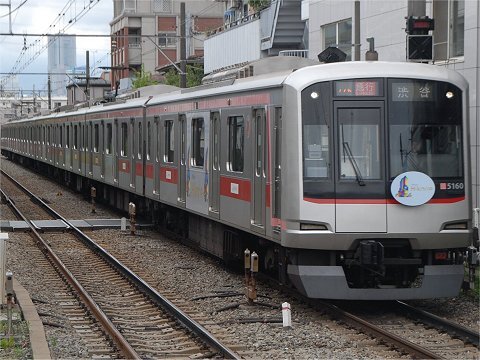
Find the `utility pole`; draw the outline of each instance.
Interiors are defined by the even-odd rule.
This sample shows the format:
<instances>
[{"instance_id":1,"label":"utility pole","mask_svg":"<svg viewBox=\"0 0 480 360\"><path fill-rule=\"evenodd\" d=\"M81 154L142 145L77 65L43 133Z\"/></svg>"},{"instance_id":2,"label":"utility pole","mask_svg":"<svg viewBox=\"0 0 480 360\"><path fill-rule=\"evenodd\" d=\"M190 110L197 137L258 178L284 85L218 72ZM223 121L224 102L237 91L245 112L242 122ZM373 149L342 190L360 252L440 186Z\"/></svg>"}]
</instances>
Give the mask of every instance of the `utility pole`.
<instances>
[{"instance_id":1,"label":"utility pole","mask_svg":"<svg viewBox=\"0 0 480 360\"><path fill-rule=\"evenodd\" d=\"M6 6L10 9L8 9L9 19L9 35L13 34L12 30L12 26L11 15L12 14L11 7L11 0L9 0L8 4L0 4L0 6Z\"/></svg>"},{"instance_id":2,"label":"utility pole","mask_svg":"<svg viewBox=\"0 0 480 360\"><path fill-rule=\"evenodd\" d=\"M180 88L186 88L186 21L185 2L180 3L180 21L181 25L180 36L180 67L181 71L180 76Z\"/></svg>"}]
</instances>

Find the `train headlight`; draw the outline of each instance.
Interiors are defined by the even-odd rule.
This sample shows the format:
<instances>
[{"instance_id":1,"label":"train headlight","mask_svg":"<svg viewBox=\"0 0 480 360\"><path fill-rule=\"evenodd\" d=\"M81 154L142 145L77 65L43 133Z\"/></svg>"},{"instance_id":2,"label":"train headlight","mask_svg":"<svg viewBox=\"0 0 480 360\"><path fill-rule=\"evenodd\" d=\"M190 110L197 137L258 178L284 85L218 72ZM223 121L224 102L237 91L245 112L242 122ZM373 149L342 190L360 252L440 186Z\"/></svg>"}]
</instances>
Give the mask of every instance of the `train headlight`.
<instances>
[{"instance_id":1,"label":"train headlight","mask_svg":"<svg viewBox=\"0 0 480 360\"><path fill-rule=\"evenodd\" d=\"M310 96L311 96L312 99L316 99L320 96L319 95L318 93L314 91L315 92L312 92Z\"/></svg>"},{"instance_id":2,"label":"train headlight","mask_svg":"<svg viewBox=\"0 0 480 360\"><path fill-rule=\"evenodd\" d=\"M454 97L454 93L450 91L446 92L446 95L447 99L452 99Z\"/></svg>"}]
</instances>

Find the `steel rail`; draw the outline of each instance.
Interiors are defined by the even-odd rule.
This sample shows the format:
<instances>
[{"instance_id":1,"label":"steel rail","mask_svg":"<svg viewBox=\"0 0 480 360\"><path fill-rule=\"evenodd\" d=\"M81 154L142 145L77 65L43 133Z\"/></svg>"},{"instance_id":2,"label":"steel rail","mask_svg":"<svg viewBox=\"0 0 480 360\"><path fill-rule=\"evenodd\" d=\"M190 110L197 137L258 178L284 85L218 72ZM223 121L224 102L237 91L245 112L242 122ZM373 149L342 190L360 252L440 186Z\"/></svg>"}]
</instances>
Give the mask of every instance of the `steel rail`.
<instances>
[{"instance_id":1,"label":"steel rail","mask_svg":"<svg viewBox=\"0 0 480 360\"><path fill-rule=\"evenodd\" d=\"M464 341L468 342L478 347L480 346L480 334L472 329L463 326L455 323L423 310L419 309L400 301L396 301L396 304L400 311L406 312L411 315L415 315L415 319L418 319L423 322L436 328L440 328L452 335L459 338Z\"/></svg>"},{"instance_id":2,"label":"steel rail","mask_svg":"<svg viewBox=\"0 0 480 360\"><path fill-rule=\"evenodd\" d=\"M107 333L123 355L129 359L142 359L110 320L106 314L101 310L99 306L77 280L53 251L48 244L37 231L31 221L26 218L7 195L4 191L0 189L1 192L17 216L27 223L31 230L31 233L44 254L51 260L53 264L65 277L68 282L76 291L91 313L103 327ZM2 174L5 174L10 179L17 184L19 183L2 170ZM43 201L39 200L45 205L46 205Z\"/></svg>"},{"instance_id":3,"label":"steel rail","mask_svg":"<svg viewBox=\"0 0 480 360\"><path fill-rule=\"evenodd\" d=\"M84 241L94 250L126 277L157 304L170 313L182 323L184 327L191 331L202 339L206 343L221 354L225 359L241 359L242 357L225 345L201 325L185 313L157 291L153 288L130 269L124 265L110 253L95 242L88 236L53 209L36 195L32 194L36 201L48 208L56 217L64 222L68 226L70 231L72 231L80 238ZM26 191L30 192L25 188Z\"/></svg>"},{"instance_id":4,"label":"steel rail","mask_svg":"<svg viewBox=\"0 0 480 360\"><path fill-rule=\"evenodd\" d=\"M434 353L429 350L422 347L396 335L381 328L346 311L332 304L321 301L318 302L333 314L335 317L340 319L350 325L356 328L359 328L363 331L377 338L382 338L385 342L393 345L397 348L402 350L410 354L416 358L425 359L443 359L440 355Z\"/></svg>"}]
</instances>

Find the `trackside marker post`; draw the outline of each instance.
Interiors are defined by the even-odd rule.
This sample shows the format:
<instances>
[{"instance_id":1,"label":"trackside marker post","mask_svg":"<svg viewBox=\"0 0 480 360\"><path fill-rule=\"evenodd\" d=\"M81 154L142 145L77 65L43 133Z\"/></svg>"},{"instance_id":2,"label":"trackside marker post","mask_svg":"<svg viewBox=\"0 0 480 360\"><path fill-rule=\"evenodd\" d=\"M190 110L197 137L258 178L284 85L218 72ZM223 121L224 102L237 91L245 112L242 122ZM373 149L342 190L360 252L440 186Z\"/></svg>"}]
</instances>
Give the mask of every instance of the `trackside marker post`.
<instances>
[{"instance_id":1,"label":"trackside marker post","mask_svg":"<svg viewBox=\"0 0 480 360\"><path fill-rule=\"evenodd\" d=\"M283 327L290 327L292 326L291 317L291 306L289 303L285 302L283 303L282 304L282 311L283 323Z\"/></svg>"}]
</instances>

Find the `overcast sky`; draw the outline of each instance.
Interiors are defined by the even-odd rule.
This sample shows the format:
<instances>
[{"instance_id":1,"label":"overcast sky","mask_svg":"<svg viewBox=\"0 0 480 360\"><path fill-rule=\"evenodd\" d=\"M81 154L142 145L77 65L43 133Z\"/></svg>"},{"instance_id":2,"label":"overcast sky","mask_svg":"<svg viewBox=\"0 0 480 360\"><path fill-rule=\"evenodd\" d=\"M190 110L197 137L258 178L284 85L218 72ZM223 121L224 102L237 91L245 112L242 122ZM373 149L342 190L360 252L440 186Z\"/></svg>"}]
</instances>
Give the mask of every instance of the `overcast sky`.
<instances>
[{"instance_id":1,"label":"overcast sky","mask_svg":"<svg viewBox=\"0 0 480 360\"><path fill-rule=\"evenodd\" d=\"M54 34L68 27L65 33L69 34L88 35L110 34L109 22L113 19L113 0L11 0L12 11L19 7L11 16L13 34ZM84 66L86 61L86 50L90 51L90 66L110 66L109 50L110 46L109 38L95 37L77 37L76 42L77 50L77 66ZM15 64L24 45L24 36L10 36L0 35L0 73L7 73L11 71ZM25 90L30 90L34 88L38 90L46 89L47 75L26 75L18 75L20 86ZM30 47L20 64L29 63L39 49L46 44L46 38L26 36L26 45L37 44ZM47 72L47 65L48 51L45 50L21 72ZM9 19L8 14L9 10L7 6L0 6L0 34L9 33ZM8 4L8 0L0 0L0 4ZM85 12L90 4L91 10ZM5 74L0 74L1 78Z\"/></svg>"}]
</instances>

